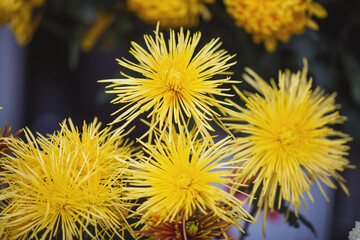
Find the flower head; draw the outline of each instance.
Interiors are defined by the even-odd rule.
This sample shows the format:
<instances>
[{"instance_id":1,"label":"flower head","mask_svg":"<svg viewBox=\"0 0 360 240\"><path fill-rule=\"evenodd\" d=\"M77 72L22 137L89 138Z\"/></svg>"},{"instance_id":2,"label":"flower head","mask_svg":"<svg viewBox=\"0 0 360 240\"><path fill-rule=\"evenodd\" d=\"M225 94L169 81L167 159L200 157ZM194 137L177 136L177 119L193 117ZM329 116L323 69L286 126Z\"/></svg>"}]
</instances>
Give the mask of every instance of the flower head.
<instances>
[{"instance_id":1,"label":"flower head","mask_svg":"<svg viewBox=\"0 0 360 240\"><path fill-rule=\"evenodd\" d=\"M349 232L349 237L348 235L349 240L359 240L360 238L360 221L356 221L355 223L355 227Z\"/></svg>"},{"instance_id":2,"label":"flower head","mask_svg":"<svg viewBox=\"0 0 360 240\"><path fill-rule=\"evenodd\" d=\"M338 114L339 105L335 104L335 94L327 95L319 87L311 91L312 81L307 79L307 62L302 70L293 75L288 69L285 73L279 72L279 81L277 85L273 79L269 85L250 69L246 69L247 73L244 78L249 84L257 90L259 94L244 94L236 89L237 93L246 104L246 108L236 104L238 111L229 119L236 122L227 124L230 129L245 134L236 139L238 153L236 157L247 160L243 162L241 171L242 175L237 181L241 183L249 180L254 177L252 195L261 190L258 200L259 211L263 206L265 214L270 207L271 212L275 208L280 208L283 199L292 203L296 214L301 204L301 199L305 204L303 195L305 191L313 202L313 199L309 191L311 185L314 180L327 199L320 182L332 188L337 188L330 178L333 177L348 195L347 189L344 184L344 180L337 171L342 171L349 166L349 162L345 157L349 148L346 143L352 139L346 134L332 129L329 125L343 123L346 118ZM277 194L279 198L275 206Z\"/></svg>"},{"instance_id":3,"label":"flower head","mask_svg":"<svg viewBox=\"0 0 360 240\"><path fill-rule=\"evenodd\" d=\"M134 148L118 132L111 132L109 127L100 131L101 124L96 119L89 125L84 124L81 134L69 118L68 123L62 122L60 131L46 137L39 135L36 139L28 129L24 131L27 142L20 139L10 139L7 144L12 151L12 155L7 155L0 160L4 170L1 175L3 181L7 183L8 187L0 189L0 200L4 202L0 207L0 239L52 239L59 232L63 239L83 239L83 235L88 235L97 239L102 239L108 234L121 236L126 229L132 234L131 228L126 219L134 203L124 199L124 186L123 175L126 170L128 159L134 155Z\"/></svg>"},{"instance_id":4,"label":"flower head","mask_svg":"<svg viewBox=\"0 0 360 240\"><path fill-rule=\"evenodd\" d=\"M142 75L141 77L135 77L122 73L126 77L122 79L104 80L99 82L112 82L108 87L113 89L106 92L118 94L112 103L126 105L113 114L120 113L114 122L127 121L123 126L127 125L143 112L149 112L148 117L152 118L152 126L159 125L160 129L171 128L174 124L185 125L191 118L201 131L201 135L209 135L208 130L214 130L208 121L215 119L217 123L219 115L216 109L224 110L227 103L214 98L214 95L231 96L225 93L228 89L219 87L225 83L235 83L228 78L214 78L214 75L228 74L227 69L235 63L227 63L232 57L223 50L218 50L220 46L219 39L213 40L202 48L196 55L195 50L200 40L200 33L195 33L192 38L189 31L185 35L182 28L176 37L175 32L171 30L168 46L162 33L155 31L155 38L145 35L145 42L148 50L144 49L136 43L132 43L133 47L129 52L138 60L138 64L125 60L118 60L120 65Z\"/></svg>"},{"instance_id":5,"label":"flower head","mask_svg":"<svg viewBox=\"0 0 360 240\"><path fill-rule=\"evenodd\" d=\"M310 0L224 0L228 13L234 18L237 25L244 28L246 32L252 34L254 43L264 42L267 51L274 51L278 40L285 42L294 34L301 34L305 31L306 27L316 30L320 27L311 19L312 15L321 18L327 17L327 12L321 5Z\"/></svg>"},{"instance_id":6,"label":"flower head","mask_svg":"<svg viewBox=\"0 0 360 240\"><path fill-rule=\"evenodd\" d=\"M154 216L148 220L144 230L140 231L141 234L150 238L151 239L166 239L181 240L185 239L183 234L186 234L186 239L191 240L201 239L202 240L210 240L221 235L233 225L221 220L214 212L210 211L203 213L198 214L196 210L193 215L186 221L184 220L182 215L178 217L173 221L168 221L162 222L158 216ZM225 211L227 209L224 207Z\"/></svg>"},{"instance_id":7,"label":"flower head","mask_svg":"<svg viewBox=\"0 0 360 240\"><path fill-rule=\"evenodd\" d=\"M150 24L155 25L160 21L161 26L167 28L190 27L194 26L198 24L200 14L206 20L210 18L210 14L205 4L206 3L214 3L214 0L154 0L150 1L134 0L127 0L127 4L130 11L134 12L139 18L146 22Z\"/></svg>"},{"instance_id":8,"label":"flower head","mask_svg":"<svg viewBox=\"0 0 360 240\"><path fill-rule=\"evenodd\" d=\"M158 215L160 221L168 221L172 222L183 215L186 221L199 210L204 213L207 209L226 222L231 223L240 227L239 223L240 219L252 220L252 217L242 208L243 202L219 187L235 184L232 179L232 171L240 161L227 160L232 149L228 143L229 137L222 140L212 145L209 139L196 140L197 134L191 131L190 135L186 134L183 128L180 128L179 134L174 131L164 136L163 141L156 137L154 145L147 144L142 142L144 150L149 156L144 156L137 161L131 164L131 168L134 172L133 177L129 177L129 196L135 198L147 198L137 210L140 213L144 213L140 222L145 222L153 216ZM224 209L223 204L229 205L229 209Z\"/></svg>"}]
</instances>

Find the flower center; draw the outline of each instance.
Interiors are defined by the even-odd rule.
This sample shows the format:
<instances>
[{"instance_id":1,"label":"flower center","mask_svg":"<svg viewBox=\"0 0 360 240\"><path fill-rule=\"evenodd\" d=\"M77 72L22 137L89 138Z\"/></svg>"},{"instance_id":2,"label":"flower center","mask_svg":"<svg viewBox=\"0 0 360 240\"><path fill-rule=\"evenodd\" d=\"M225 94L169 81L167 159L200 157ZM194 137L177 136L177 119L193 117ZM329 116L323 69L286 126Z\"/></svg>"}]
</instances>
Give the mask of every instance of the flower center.
<instances>
[{"instance_id":1,"label":"flower center","mask_svg":"<svg viewBox=\"0 0 360 240\"><path fill-rule=\"evenodd\" d=\"M282 146L287 146L292 145L299 141L299 134L298 130L294 127L284 127L278 134L277 138L279 142Z\"/></svg>"},{"instance_id":2,"label":"flower center","mask_svg":"<svg viewBox=\"0 0 360 240\"><path fill-rule=\"evenodd\" d=\"M191 180L190 176L187 174L182 174L177 177L177 186L182 189L188 189L191 184L192 181Z\"/></svg>"},{"instance_id":3,"label":"flower center","mask_svg":"<svg viewBox=\"0 0 360 240\"><path fill-rule=\"evenodd\" d=\"M182 88L182 82L183 76L182 72L176 69L172 68L171 69L166 71L164 77L165 83L168 89L176 92L180 91Z\"/></svg>"},{"instance_id":4,"label":"flower center","mask_svg":"<svg viewBox=\"0 0 360 240\"><path fill-rule=\"evenodd\" d=\"M197 232L198 234L199 227L199 223L196 221L190 221L186 223L186 232L188 236L193 237L191 236L196 236Z\"/></svg>"}]
</instances>

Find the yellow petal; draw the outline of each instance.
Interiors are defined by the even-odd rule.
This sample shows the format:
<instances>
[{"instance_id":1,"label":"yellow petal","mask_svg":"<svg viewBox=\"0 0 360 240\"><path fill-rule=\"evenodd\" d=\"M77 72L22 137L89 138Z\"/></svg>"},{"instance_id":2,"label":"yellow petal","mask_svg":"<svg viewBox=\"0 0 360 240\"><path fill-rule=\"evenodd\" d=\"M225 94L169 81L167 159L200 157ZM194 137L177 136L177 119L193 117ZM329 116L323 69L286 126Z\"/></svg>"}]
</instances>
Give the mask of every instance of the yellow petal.
<instances>
[{"instance_id":1,"label":"yellow petal","mask_svg":"<svg viewBox=\"0 0 360 240\"><path fill-rule=\"evenodd\" d=\"M265 49L269 52L274 52L276 48L277 44L277 40L274 38L267 38L266 40L265 38L264 46L265 44Z\"/></svg>"},{"instance_id":2,"label":"yellow petal","mask_svg":"<svg viewBox=\"0 0 360 240\"><path fill-rule=\"evenodd\" d=\"M315 2L310 5L310 12L317 17L322 19L327 17L328 15L328 14L325 8L318 3L315 3Z\"/></svg>"},{"instance_id":3,"label":"yellow petal","mask_svg":"<svg viewBox=\"0 0 360 240\"><path fill-rule=\"evenodd\" d=\"M307 24L308 27L314 30L318 30L319 28L318 24L314 21L312 19L308 19Z\"/></svg>"}]
</instances>

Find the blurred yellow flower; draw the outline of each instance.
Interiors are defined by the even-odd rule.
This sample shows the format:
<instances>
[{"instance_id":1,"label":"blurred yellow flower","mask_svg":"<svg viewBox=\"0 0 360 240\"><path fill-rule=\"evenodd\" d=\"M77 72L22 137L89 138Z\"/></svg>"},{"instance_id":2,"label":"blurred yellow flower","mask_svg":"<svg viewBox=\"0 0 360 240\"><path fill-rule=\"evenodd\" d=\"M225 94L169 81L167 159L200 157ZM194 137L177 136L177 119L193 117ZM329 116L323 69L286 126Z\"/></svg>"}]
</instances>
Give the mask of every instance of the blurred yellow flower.
<instances>
[{"instance_id":1,"label":"blurred yellow flower","mask_svg":"<svg viewBox=\"0 0 360 240\"><path fill-rule=\"evenodd\" d=\"M33 11L34 9L42 6L45 2L45 0L0 0L0 24L5 24L7 23L14 33L19 44L26 45L32 38L34 33L37 28L41 18L40 14L34 16Z\"/></svg>"},{"instance_id":2,"label":"blurred yellow flower","mask_svg":"<svg viewBox=\"0 0 360 240\"><path fill-rule=\"evenodd\" d=\"M0 207L0 239L53 239L60 230L62 239L83 239L87 236L98 239L105 239L105 235L117 235L123 239L123 233L126 229L133 234L131 228L126 219L134 203L124 200L124 188L123 175L127 169L128 161L136 152L130 143L123 138L124 136L107 128L100 130L101 125L96 119L88 126L84 123L81 134L69 118L68 123L62 122L60 131L46 137L39 134L36 139L28 129L25 130L26 141L19 139L10 139L6 142L13 153L2 158L0 163L4 169L2 173L2 180L10 186L0 189L0 199L3 203Z\"/></svg>"},{"instance_id":3,"label":"blurred yellow flower","mask_svg":"<svg viewBox=\"0 0 360 240\"><path fill-rule=\"evenodd\" d=\"M125 78L99 81L113 83L106 88L114 88L106 92L118 95L111 103L125 105L113 114L121 113L113 122L127 121L123 124L123 128L130 123L142 113L147 112L152 124L152 128L158 124L161 129L172 128L174 124L186 125L189 119L193 119L196 125L200 129L203 136L209 136L208 130L215 131L208 121L215 120L220 126L224 126L219 119L220 114L215 109L224 110L227 103L214 98L214 95L223 96L232 96L224 92L230 89L221 88L222 84L238 82L226 78L213 76L230 74L227 70L235 62L227 63L233 56L228 55L225 50L218 50L221 44L217 38L212 40L195 54L195 50L200 40L201 33L195 33L191 38L189 30L185 35L182 29L177 35L171 29L168 44L163 35L157 30L154 38L148 35L144 36L148 51L136 43L132 43L133 47L129 52L138 60L138 64L125 59L118 61L120 65L136 73L132 76L122 73Z\"/></svg>"},{"instance_id":4,"label":"blurred yellow flower","mask_svg":"<svg viewBox=\"0 0 360 240\"><path fill-rule=\"evenodd\" d=\"M12 15L21 8L23 0L1 0L0 3L0 24L2 24L10 20Z\"/></svg>"},{"instance_id":5,"label":"blurred yellow flower","mask_svg":"<svg viewBox=\"0 0 360 240\"><path fill-rule=\"evenodd\" d=\"M166 28L191 27L197 25L199 21L199 15L201 15L205 21L210 18L210 14L206 6L206 3L214 3L216 0L153 0L149 1L137 0L127 0L127 4L130 11L132 11L141 19L149 24L156 25L158 21L162 27Z\"/></svg>"},{"instance_id":6,"label":"blurred yellow flower","mask_svg":"<svg viewBox=\"0 0 360 240\"><path fill-rule=\"evenodd\" d=\"M278 85L273 80L268 84L248 68L243 78L260 93L250 93L244 94L235 88L242 100L246 103L246 108L233 103L239 111L227 120L236 121L227 124L228 128L245 135L236 138L237 152L236 158L247 160L242 163L241 175L237 180L240 184L251 180L254 185L252 191L252 195L261 190L258 200L259 211L264 208L264 225L268 208L272 211L276 208L280 209L283 199L289 202L293 205L296 215L302 201L306 208L303 195L306 191L309 198L313 201L310 191L310 186L314 180L328 201L320 182L332 188L337 188L331 179L333 177L348 195L348 189L344 186L345 181L338 172L350 167L349 162L345 157L349 148L346 144L351 139L348 135L330 128L329 125L343 123L346 118L338 114L339 105L335 104L335 93L327 95L318 86L315 90L311 90L313 80L307 78L307 63L305 62L304 69L292 75L288 69L285 73L280 72ZM274 205L278 198L278 204Z\"/></svg>"},{"instance_id":7,"label":"blurred yellow flower","mask_svg":"<svg viewBox=\"0 0 360 240\"><path fill-rule=\"evenodd\" d=\"M131 163L132 177L129 177L129 187L127 187L130 198L146 198L136 211L144 214L140 222L145 223L155 215L158 219L158 223L167 221L174 222L180 218L188 221L190 217L200 211L204 213L209 211L213 211L214 215L227 222L235 225L239 228L241 228L240 220L252 221L254 219L241 207L244 203L220 187L240 186L232 180L234 176L233 170L238 168L240 160L236 161L229 159L232 149L228 137L214 144L211 143L210 139L197 139L198 133L191 131L190 135L185 133L184 128L180 128L177 134L174 129L170 134L165 133L165 137L161 140L157 137L161 134L157 132L154 145L148 144L141 141L147 156L143 156L137 161ZM224 204L229 208L224 208Z\"/></svg>"},{"instance_id":8,"label":"blurred yellow flower","mask_svg":"<svg viewBox=\"0 0 360 240\"><path fill-rule=\"evenodd\" d=\"M245 31L252 35L254 43L259 43L264 42L266 50L270 52L275 50L278 41L287 42L291 35L298 34L302 34L307 27L318 31L318 26L311 18L313 15L319 18L327 18L327 11L321 5L310 0L223 0L227 11L235 21L238 27L243 27Z\"/></svg>"}]
</instances>

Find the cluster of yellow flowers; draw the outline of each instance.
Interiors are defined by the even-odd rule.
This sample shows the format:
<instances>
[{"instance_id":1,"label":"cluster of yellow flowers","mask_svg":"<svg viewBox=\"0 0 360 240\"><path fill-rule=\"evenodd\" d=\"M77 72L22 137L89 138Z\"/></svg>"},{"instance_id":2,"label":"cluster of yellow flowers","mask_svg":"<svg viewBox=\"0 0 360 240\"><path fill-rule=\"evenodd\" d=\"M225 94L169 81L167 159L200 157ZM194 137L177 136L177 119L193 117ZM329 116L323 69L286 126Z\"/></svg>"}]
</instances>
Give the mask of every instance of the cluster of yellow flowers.
<instances>
[{"instance_id":1,"label":"cluster of yellow flowers","mask_svg":"<svg viewBox=\"0 0 360 240\"><path fill-rule=\"evenodd\" d=\"M259 43L264 42L265 49L270 52L275 50L277 45L277 41L287 42L293 34L301 34L305 31L307 27L314 30L318 30L320 26L312 19L312 15L319 18L327 18L327 11L318 3L312 1L314 0L223 0L227 13L235 20L235 24L251 34L255 43ZM126 5L126 9L134 13L141 19L148 24L155 25L160 22L163 28L195 27L199 22L201 18L206 21L212 17L207 5L214 4L216 0L154 0L150 1L136 0L127 0ZM46 0L0 0L0 24L8 23L15 34L19 43L23 45L29 42L40 21L40 15L34 15L34 9L43 5ZM97 22L93 24L83 36L82 45L82 50L87 51L91 50L100 36L115 21L116 17L115 12L105 12L102 8L97 8Z\"/></svg>"},{"instance_id":2,"label":"cluster of yellow flowers","mask_svg":"<svg viewBox=\"0 0 360 240\"><path fill-rule=\"evenodd\" d=\"M8 24L16 36L17 40L21 45L25 45L31 40L34 33L37 28L42 16L33 14L34 9L42 6L45 2L45 0L0 0L0 24Z\"/></svg>"},{"instance_id":3,"label":"cluster of yellow flowers","mask_svg":"<svg viewBox=\"0 0 360 240\"><path fill-rule=\"evenodd\" d=\"M123 78L100 81L109 83L107 92L116 95L112 103L122 105L115 114L120 114L112 123L120 123L120 127L111 131L111 127L102 128L96 119L90 124L84 124L80 132L70 119L60 124L61 130L46 136L34 136L28 128L24 129L25 139L10 137L0 138L9 150L0 159L1 181L8 185L0 189L0 239L50 239L56 237L64 239L107 239L115 236L125 239L126 234L154 239L211 239L222 234L227 237L225 230L234 225L242 231L242 221L254 222L260 210L272 210L293 204L296 214L306 192L312 200L310 185L314 180L322 191L321 183L336 189L331 177L348 193L339 172L351 166L346 158L349 147L345 144L352 139L346 134L334 130L329 126L345 122L346 118L339 115L334 93L328 96L319 88L312 89L312 80L307 78L307 62L302 71L293 74L289 71L280 72L277 82L273 78L269 84L248 68L243 78L258 92L250 93L234 88L237 94L246 106L236 103L227 85L240 83L231 79L228 69L236 63L231 62L232 56L220 48L219 39L214 39L198 50L201 34L170 30L169 41L157 28L153 36L144 35L146 49L134 42L130 52L138 62L132 62L126 59L118 60L121 66L132 71L135 75L122 73ZM137 140L138 146L127 139L125 128L143 113L147 113L144 123L148 126L147 132ZM244 205L247 200L253 201L256 192L261 192L257 201L258 212L254 218L245 210ZM218 124L229 136L215 141L213 123ZM252 191L247 194L239 191L252 184ZM246 194L245 200L237 199L236 193ZM244 135L234 137L238 131ZM139 220L130 223L129 218Z\"/></svg>"},{"instance_id":4,"label":"cluster of yellow flowers","mask_svg":"<svg viewBox=\"0 0 360 240\"><path fill-rule=\"evenodd\" d=\"M312 15L321 18L327 18L327 11L319 4L310 0L223 0L227 12L235 21L236 25L245 29L248 33L252 34L254 43L259 43L264 42L266 50L271 52L275 50L278 40L284 42L288 41L291 36L295 34L302 34L308 27L314 30L318 30L319 28L316 22L312 20ZM161 1L159 0L152 1L128 0L128 4L129 10L135 12L137 16L146 22L154 25L159 21L163 27L170 27L177 28L183 26L189 27L197 25L199 17L201 14L205 20L211 16L204 3L212 3L215 1L207 0L174 0Z\"/></svg>"},{"instance_id":5,"label":"cluster of yellow flowers","mask_svg":"<svg viewBox=\"0 0 360 240\"><path fill-rule=\"evenodd\" d=\"M320 27L311 19L312 15L321 18L327 17L327 12L321 5L310 0L224 0L228 13L235 19L235 23L240 27L242 27L253 36L253 41L256 43L264 42L267 51L274 51L277 44L277 40L284 42L288 41L291 35L296 34L300 34L304 32L306 27L316 30Z\"/></svg>"}]
</instances>

